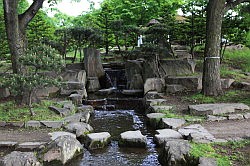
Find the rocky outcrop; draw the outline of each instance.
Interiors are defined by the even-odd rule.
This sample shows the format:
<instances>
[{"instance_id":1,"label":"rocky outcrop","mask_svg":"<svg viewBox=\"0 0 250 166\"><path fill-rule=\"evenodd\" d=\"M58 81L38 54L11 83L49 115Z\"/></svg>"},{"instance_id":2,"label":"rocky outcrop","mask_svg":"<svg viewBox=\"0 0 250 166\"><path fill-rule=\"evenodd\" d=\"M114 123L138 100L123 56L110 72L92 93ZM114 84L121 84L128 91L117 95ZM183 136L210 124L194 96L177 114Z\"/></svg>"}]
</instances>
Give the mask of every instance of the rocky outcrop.
<instances>
[{"instance_id":1,"label":"rocky outcrop","mask_svg":"<svg viewBox=\"0 0 250 166\"><path fill-rule=\"evenodd\" d=\"M38 160L33 152L26 152L14 151L12 152L4 157L3 156L2 162L0 159L0 165L3 166L42 166L42 165Z\"/></svg>"},{"instance_id":2,"label":"rocky outcrop","mask_svg":"<svg viewBox=\"0 0 250 166\"><path fill-rule=\"evenodd\" d=\"M62 164L64 164L63 165L76 156L83 152L83 148L79 141L74 138L74 137L67 135L63 136L61 136L47 144L45 148L40 153L41 158L43 162L48 163L51 165L55 163Z\"/></svg>"}]
</instances>

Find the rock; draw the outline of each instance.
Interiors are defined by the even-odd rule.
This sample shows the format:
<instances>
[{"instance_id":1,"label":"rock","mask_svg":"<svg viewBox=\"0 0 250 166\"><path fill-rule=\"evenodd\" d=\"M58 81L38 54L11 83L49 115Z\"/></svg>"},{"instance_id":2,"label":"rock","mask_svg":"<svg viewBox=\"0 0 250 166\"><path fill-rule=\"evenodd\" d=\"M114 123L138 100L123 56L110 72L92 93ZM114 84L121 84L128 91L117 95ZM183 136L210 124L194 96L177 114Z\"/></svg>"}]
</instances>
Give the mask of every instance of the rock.
<instances>
[{"instance_id":1,"label":"rock","mask_svg":"<svg viewBox=\"0 0 250 166\"><path fill-rule=\"evenodd\" d=\"M242 90L250 91L250 83L247 82L243 82L241 83L243 86Z\"/></svg>"},{"instance_id":2,"label":"rock","mask_svg":"<svg viewBox=\"0 0 250 166\"><path fill-rule=\"evenodd\" d=\"M166 99L150 99L146 101L150 106L156 106L159 105L157 106L162 105L167 105L168 103Z\"/></svg>"},{"instance_id":3,"label":"rock","mask_svg":"<svg viewBox=\"0 0 250 166\"><path fill-rule=\"evenodd\" d=\"M63 126L64 122L62 121L40 121L42 125L43 125L48 128L54 128L52 129L61 128Z\"/></svg>"},{"instance_id":4,"label":"rock","mask_svg":"<svg viewBox=\"0 0 250 166\"><path fill-rule=\"evenodd\" d=\"M54 86L49 86L51 87L40 88L36 89L36 96L39 98L45 98L50 96L50 95L58 93L60 89L58 87Z\"/></svg>"},{"instance_id":5,"label":"rock","mask_svg":"<svg viewBox=\"0 0 250 166\"><path fill-rule=\"evenodd\" d=\"M236 111L237 110L241 111L245 110L249 110L249 106L246 105L241 103L220 103L216 104L205 104L193 105L189 105L189 109L191 114L196 115L216 115L228 113L232 113Z\"/></svg>"},{"instance_id":6,"label":"rock","mask_svg":"<svg viewBox=\"0 0 250 166\"><path fill-rule=\"evenodd\" d=\"M69 132L65 132L61 131L62 132L59 131L57 132L48 133L48 134L51 138L51 140L54 140L58 138L58 137L65 136L70 136L76 138L76 135Z\"/></svg>"},{"instance_id":7,"label":"rock","mask_svg":"<svg viewBox=\"0 0 250 166\"><path fill-rule=\"evenodd\" d=\"M143 83L142 86L140 80L142 77L142 75L141 75L143 67L142 68L143 64L143 61L137 60L128 60L125 64L125 72L127 80L127 85L126 87L130 89L143 89Z\"/></svg>"},{"instance_id":8,"label":"rock","mask_svg":"<svg viewBox=\"0 0 250 166\"><path fill-rule=\"evenodd\" d=\"M185 127L178 130L179 133L182 134L183 138L186 139L191 140L195 142L202 143L206 143L213 142L215 139L213 135L209 133L206 129L199 124L192 124L194 125L190 125Z\"/></svg>"},{"instance_id":9,"label":"rock","mask_svg":"<svg viewBox=\"0 0 250 166\"><path fill-rule=\"evenodd\" d=\"M99 77L88 77L87 91L90 92L97 92L100 88L100 84L98 78Z\"/></svg>"},{"instance_id":10,"label":"rock","mask_svg":"<svg viewBox=\"0 0 250 166\"><path fill-rule=\"evenodd\" d=\"M32 152L24 152L14 151L4 157L3 158L1 162L0 160L0 165L3 166L42 166L42 165L37 159L34 153Z\"/></svg>"},{"instance_id":11,"label":"rock","mask_svg":"<svg viewBox=\"0 0 250 166\"><path fill-rule=\"evenodd\" d=\"M66 70L66 71L61 74L61 75L63 79L63 81L68 82L66 81L73 82L77 82L84 83L85 86L87 81L86 72L83 70Z\"/></svg>"},{"instance_id":12,"label":"rock","mask_svg":"<svg viewBox=\"0 0 250 166\"><path fill-rule=\"evenodd\" d=\"M250 113L246 113L245 115L244 113L244 118L246 119L250 119ZM1 125L0 124L0 126L1 126Z\"/></svg>"},{"instance_id":13,"label":"rock","mask_svg":"<svg viewBox=\"0 0 250 166\"><path fill-rule=\"evenodd\" d=\"M219 116L207 115L207 120L210 121L218 121L227 120L227 118L223 116Z\"/></svg>"},{"instance_id":14,"label":"rock","mask_svg":"<svg viewBox=\"0 0 250 166\"><path fill-rule=\"evenodd\" d=\"M66 117L65 117L63 121L67 123L74 122L86 122L86 123L88 122L90 117L90 113L87 111L83 112L77 113L76 114Z\"/></svg>"},{"instance_id":15,"label":"rock","mask_svg":"<svg viewBox=\"0 0 250 166\"><path fill-rule=\"evenodd\" d=\"M144 94L145 94L150 91L157 91L159 93L164 92L165 87L165 83L164 79L158 78L148 78L145 83L144 86Z\"/></svg>"},{"instance_id":16,"label":"rock","mask_svg":"<svg viewBox=\"0 0 250 166\"><path fill-rule=\"evenodd\" d=\"M0 127L5 127L7 124L5 121L0 121Z\"/></svg>"},{"instance_id":17,"label":"rock","mask_svg":"<svg viewBox=\"0 0 250 166\"><path fill-rule=\"evenodd\" d=\"M229 115L228 116L228 120L239 120L244 119L244 116L241 114L231 114Z\"/></svg>"},{"instance_id":18,"label":"rock","mask_svg":"<svg viewBox=\"0 0 250 166\"><path fill-rule=\"evenodd\" d=\"M176 129L179 128L186 123L185 119L171 118L162 118L159 125L160 125L160 129L161 128Z\"/></svg>"},{"instance_id":19,"label":"rock","mask_svg":"<svg viewBox=\"0 0 250 166\"><path fill-rule=\"evenodd\" d=\"M82 104L83 96L79 94L71 94L69 97L71 101L72 99L73 104L78 105Z\"/></svg>"},{"instance_id":20,"label":"rock","mask_svg":"<svg viewBox=\"0 0 250 166\"><path fill-rule=\"evenodd\" d=\"M84 90L85 88L85 83L81 82L69 81L64 83L66 84L64 88L66 90Z\"/></svg>"},{"instance_id":21,"label":"rock","mask_svg":"<svg viewBox=\"0 0 250 166\"><path fill-rule=\"evenodd\" d=\"M29 121L25 123L25 127L28 127L39 128L41 125L39 121Z\"/></svg>"},{"instance_id":22,"label":"rock","mask_svg":"<svg viewBox=\"0 0 250 166\"><path fill-rule=\"evenodd\" d=\"M25 151L23 150L28 151L32 151L40 148L41 146L46 144L48 142L26 142L18 144L17 148L16 149L16 150Z\"/></svg>"},{"instance_id":23,"label":"rock","mask_svg":"<svg viewBox=\"0 0 250 166\"><path fill-rule=\"evenodd\" d=\"M169 85L170 84L166 85L166 93L173 93L182 92L186 89L185 88L183 85L175 84L171 84Z\"/></svg>"},{"instance_id":24,"label":"rock","mask_svg":"<svg viewBox=\"0 0 250 166\"><path fill-rule=\"evenodd\" d=\"M157 106L151 106L154 111L154 112L159 113L157 112L162 112L167 111L173 109L173 106L167 106L163 105L161 106L155 105Z\"/></svg>"},{"instance_id":25,"label":"rock","mask_svg":"<svg viewBox=\"0 0 250 166\"><path fill-rule=\"evenodd\" d=\"M221 86L223 89L227 89L230 88L230 87L233 83L234 82L236 81L233 79L221 79Z\"/></svg>"},{"instance_id":26,"label":"rock","mask_svg":"<svg viewBox=\"0 0 250 166\"><path fill-rule=\"evenodd\" d=\"M104 96L110 95L111 94L115 92L116 90L116 88L112 87L107 89L102 89L98 90L98 94Z\"/></svg>"},{"instance_id":27,"label":"rock","mask_svg":"<svg viewBox=\"0 0 250 166\"><path fill-rule=\"evenodd\" d=\"M43 151L41 152L42 156L42 160L46 163L48 163L51 165L54 163L59 163L64 165L66 163L78 155L83 152L83 148L79 141L75 138L71 136L67 135L63 136L61 136L47 144Z\"/></svg>"},{"instance_id":28,"label":"rock","mask_svg":"<svg viewBox=\"0 0 250 166\"><path fill-rule=\"evenodd\" d=\"M59 108L54 106L50 106L49 108L50 110L56 112L54 113L58 114L63 117L66 116L71 115L69 114L73 113L71 110L63 108Z\"/></svg>"},{"instance_id":29,"label":"rock","mask_svg":"<svg viewBox=\"0 0 250 166\"><path fill-rule=\"evenodd\" d=\"M85 48L84 51L84 67L87 73L88 79L89 77L93 77L102 78L100 77L105 76L105 72L102 65L100 55L100 51L95 49L96 48Z\"/></svg>"},{"instance_id":30,"label":"rock","mask_svg":"<svg viewBox=\"0 0 250 166\"><path fill-rule=\"evenodd\" d=\"M151 113L146 115L148 119L149 125L156 129L157 128L159 127L159 122L162 120L160 119L165 117L165 114L161 113Z\"/></svg>"},{"instance_id":31,"label":"rock","mask_svg":"<svg viewBox=\"0 0 250 166\"><path fill-rule=\"evenodd\" d=\"M164 147L163 149L160 153L158 159L160 163L164 166L175 166L192 165L197 165L195 161L190 161L190 155L191 145L185 140L171 140L166 142Z\"/></svg>"},{"instance_id":32,"label":"rock","mask_svg":"<svg viewBox=\"0 0 250 166\"><path fill-rule=\"evenodd\" d=\"M24 127L25 123L23 122L7 122L6 126L15 127L20 127L18 128Z\"/></svg>"},{"instance_id":33,"label":"rock","mask_svg":"<svg viewBox=\"0 0 250 166\"><path fill-rule=\"evenodd\" d=\"M9 89L7 88L0 88L0 98L6 98L10 96L11 95Z\"/></svg>"},{"instance_id":34,"label":"rock","mask_svg":"<svg viewBox=\"0 0 250 166\"><path fill-rule=\"evenodd\" d=\"M202 80L201 76L166 76L165 79L165 83L168 84L176 84L184 86L186 89L187 90L192 91L196 91L202 89Z\"/></svg>"},{"instance_id":35,"label":"rock","mask_svg":"<svg viewBox=\"0 0 250 166\"><path fill-rule=\"evenodd\" d=\"M95 133L87 134L85 142L85 146L89 149L93 150L94 149L98 149L103 148L109 144L110 142L111 135L107 132L103 132L99 133Z\"/></svg>"},{"instance_id":36,"label":"rock","mask_svg":"<svg viewBox=\"0 0 250 166\"><path fill-rule=\"evenodd\" d=\"M3 147L11 147L9 148L15 147L18 143L19 142L9 141L0 141L0 150L2 146Z\"/></svg>"},{"instance_id":37,"label":"rock","mask_svg":"<svg viewBox=\"0 0 250 166\"><path fill-rule=\"evenodd\" d=\"M163 143L169 140L174 139L183 139L182 135L178 132L174 130L170 129L160 129L162 130L157 130L155 131L159 134L154 135L156 136L154 137L157 145L163 145Z\"/></svg>"},{"instance_id":38,"label":"rock","mask_svg":"<svg viewBox=\"0 0 250 166\"><path fill-rule=\"evenodd\" d=\"M137 130L138 131L127 131L120 134L119 146L126 147L146 147L147 143L147 140L146 136L142 135L141 131Z\"/></svg>"},{"instance_id":39,"label":"rock","mask_svg":"<svg viewBox=\"0 0 250 166\"><path fill-rule=\"evenodd\" d=\"M199 165L197 166L217 166L217 160L214 158L200 157L199 160Z\"/></svg>"},{"instance_id":40,"label":"rock","mask_svg":"<svg viewBox=\"0 0 250 166\"><path fill-rule=\"evenodd\" d=\"M77 135L75 136L78 137L84 136L90 132L94 131L93 130L93 129L89 124L81 122L72 122L74 123L69 123L69 124L65 126L65 129L69 132L71 132Z\"/></svg>"},{"instance_id":41,"label":"rock","mask_svg":"<svg viewBox=\"0 0 250 166\"><path fill-rule=\"evenodd\" d=\"M146 92L148 93L144 95L146 96L144 96L146 100L151 99L160 99L164 98L162 97L164 94L156 92L157 91L148 91L150 92Z\"/></svg>"},{"instance_id":42,"label":"rock","mask_svg":"<svg viewBox=\"0 0 250 166\"><path fill-rule=\"evenodd\" d=\"M82 97L86 99L88 95L87 96L87 92L86 89L82 90L69 90L61 89L60 94L60 95L64 96L68 96L72 94L78 94L84 96Z\"/></svg>"},{"instance_id":43,"label":"rock","mask_svg":"<svg viewBox=\"0 0 250 166\"><path fill-rule=\"evenodd\" d=\"M121 93L128 96L143 96L143 90L139 89L132 89L128 90L122 90L122 92Z\"/></svg>"},{"instance_id":44,"label":"rock","mask_svg":"<svg viewBox=\"0 0 250 166\"><path fill-rule=\"evenodd\" d=\"M66 109L70 110L71 111L75 111L75 106L71 100L70 102L66 103L63 104L63 108Z\"/></svg>"},{"instance_id":45,"label":"rock","mask_svg":"<svg viewBox=\"0 0 250 166\"><path fill-rule=\"evenodd\" d=\"M77 107L77 112L84 112L88 111L90 114L94 113L94 109L93 106L89 105L83 105L79 107Z\"/></svg>"}]
</instances>

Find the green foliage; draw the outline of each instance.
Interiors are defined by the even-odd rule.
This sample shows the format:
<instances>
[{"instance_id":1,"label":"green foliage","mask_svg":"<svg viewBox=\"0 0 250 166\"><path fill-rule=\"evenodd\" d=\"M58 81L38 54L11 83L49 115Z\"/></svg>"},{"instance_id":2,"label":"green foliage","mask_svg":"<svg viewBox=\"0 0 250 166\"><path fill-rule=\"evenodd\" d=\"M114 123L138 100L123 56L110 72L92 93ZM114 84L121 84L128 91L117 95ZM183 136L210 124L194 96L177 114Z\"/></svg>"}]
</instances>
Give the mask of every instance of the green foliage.
<instances>
[{"instance_id":1,"label":"green foliage","mask_svg":"<svg viewBox=\"0 0 250 166\"><path fill-rule=\"evenodd\" d=\"M27 97L26 101L22 104L28 104L31 108L31 102L33 93L34 93L37 88L42 88L51 85L58 85L58 81L60 81L56 78L49 78L46 74L40 73L37 72L51 71L52 70L58 73L63 66L64 62L60 59L62 58L56 54L54 50L49 47L45 45L37 45L37 47L33 47L32 49L26 51L26 54L20 57L19 61L25 68L25 73L21 74L12 74L5 76L3 83L2 83L4 87L9 88L11 92L14 96L18 96Z\"/></svg>"},{"instance_id":2,"label":"green foliage","mask_svg":"<svg viewBox=\"0 0 250 166\"><path fill-rule=\"evenodd\" d=\"M41 104L34 104L34 106L33 111L34 111L36 115L31 117L29 112L29 108L27 107L22 107L18 106L13 102L9 102L0 104L0 121L18 121L41 120L62 120L62 117L61 117L52 111L48 109L48 106L54 105L58 105L57 104L56 102L44 100L44 101L41 102ZM60 105L57 106L60 107Z\"/></svg>"}]
</instances>

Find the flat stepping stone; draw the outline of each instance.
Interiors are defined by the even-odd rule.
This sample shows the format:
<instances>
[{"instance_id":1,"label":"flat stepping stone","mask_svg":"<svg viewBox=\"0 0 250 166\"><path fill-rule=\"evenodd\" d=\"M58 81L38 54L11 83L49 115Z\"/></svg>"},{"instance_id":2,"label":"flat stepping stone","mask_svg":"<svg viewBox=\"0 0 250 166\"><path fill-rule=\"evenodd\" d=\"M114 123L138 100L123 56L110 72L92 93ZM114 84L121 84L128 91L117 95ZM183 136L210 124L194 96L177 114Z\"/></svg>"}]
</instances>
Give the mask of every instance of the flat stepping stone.
<instances>
[{"instance_id":1,"label":"flat stepping stone","mask_svg":"<svg viewBox=\"0 0 250 166\"><path fill-rule=\"evenodd\" d=\"M197 166L217 166L217 160L214 158L200 157L199 160L199 165Z\"/></svg>"},{"instance_id":2,"label":"flat stepping stone","mask_svg":"<svg viewBox=\"0 0 250 166\"><path fill-rule=\"evenodd\" d=\"M29 121L25 123L25 127L30 127L37 128L41 127L41 123L38 121Z\"/></svg>"},{"instance_id":3,"label":"flat stepping stone","mask_svg":"<svg viewBox=\"0 0 250 166\"><path fill-rule=\"evenodd\" d=\"M228 120L240 120L244 119L244 116L241 114L231 114L229 115L228 116Z\"/></svg>"},{"instance_id":4,"label":"flat stepping stone","mask_svg":"<svg viewBox=\"0 0 250 166\"><path fill-rule=\"evenodd\" d=\"M19 142L7 141L0 141L0 147L15 147L18 143Z\"/></svg>"},{"instance_id":5,"label":"flat stepping stone","mask_svg":"<svg viewBox=\"0 0 250 166\"><path fill-rule=\"evenodd\" d=\"M246 105L241 103L220 103L216 104L205 104L193 105L189 105L189 109L191 114L196 115L215 115L228 113L232 113L236 111L237 110L241 111L245 110L249 110L249 106Z\"/></svg>"},{"instance_id":6,"label":"flat stepping stone","mask_svg":"<svg viewBox=\"0 0 250 166\"><path fill-rule=\"evenodd\" d=\"M146 147L147 143L147 139L146 136L142 135L141 131L137 130L138 131L127 131L120 134L120 138L119 143L118 141L119 146L126 147Z\"/></svg>"},{"instance_id":7,"label":"flat stepping stone","mask_svg":"<svg viewBox=\"0 0 250 166\"><path fill-rule=\"evenodd\" d=\"M18 150L26 150L31 151L37 149L42 145L46 144L48 142L23 142L25 143L18 144L17 148L15 149Z\"/></svg>"},{"instance_id":8,"label":"flat stepping stone","mask_svg":"<svg viewBox=\"0 0 250 166\"><path fill-rule=\"evenodd\" d=\"M154 106L159 105L157 106L162 105L167 105L168 103L169 102L165 99L149 99L151 100L147 100L147 102L150 106Z\"/></svg>"},{"instance_id":9,"label":"flat stepping stone","mask_svg":"<svg viewBox=\"0 0 250 166\"><path fill-rule=\"evenodd\" d=\"M222 116L218 116L208 115L207 118L208 121L218 121L227 120L227 117Z\"/></svg>"},{"instance_id":10,"label":"flat stepping stone","mask_svg":"<svg viewBox=\"0 0 250 166\"><path fill-rule=\"evenodd\" d=\"M87 148L92 150L94 149L98 149L103 148L109 144L110 142L111 135L107 132L103 132L99 133L95 133L87 134L86 138L85 145Z\"/></svg>"},{"instance_id":11,"label":"flat stepping stone","mask_svg":"<svg viewBox=\"0 0 250 166\"><path fill-rule=\"evenodd\" d=\"M154 128L158 128L159 127L159 123L161 120L161 119L165 117L165 114L161 113L152 113L145 115L147 116L149 125L153 127Z\"/></svg>"},{"instance_id":12,"label":"flat stepping stone","mask_svg":"<svg viewBox=\"0 0 250 166\"><path fill-rule=\"evenodd\" d=\"M158 145L163 145L164 142L172 139L183 139L182 135L178 132L174 130L170 129L160 129L162 130L157 130L155 131L159 134L154 135L156 136L154 137L157 144Z\"/></svg>"},{"instance_id":13,"label":"flat stepping stone","mask_svg":"<svg viewBox=\"0 0 250 166\"><path fill-rule=\"evenodd\" d=\"M139 89L134 89L130 90L122 90L122 94L130 96L139 96L143 95L144 91L143 93L143 90Z\"/></svg>"},{"instance_id":14,"label":"flat stepping stone","mask_svg":"<svg viewBox=\"0 0 250 166\"><path fill-rule=\"evenodd\" d=\"M207 131L204 127L199 124L192 124L194 125L190 125L180 129L177 131L185 138L183 139L192 140L195 142L202 143L207 143L215 141L215 137Z\"/></svg>"},{"instance_id":15,"label":"flat stepping stone","mask_svg":"<svg viewBox=\"0 0 250 166\"><path fill-rule=\"evenodd\" d=\"M62 121L40 121L42 125L43 125L48 128L54 128L52 129L61 128L63 126L64 122Z\"/></svg>"},{"instance_id":16,"label":"flat stepping stone","mask_svg":"<svg viewBox=\"0 0 250 166\"><path fill-rule=\"evenodd\" d=\"M169 110L170 110L174 107L172 106L150 106L153 108L154 112L158 113L156 112L161 112L164 111L162 112Z\"/></svg>"},{"instance_id":17,"label":"flat stepping stone","mask_svg":"<svg viewBox=\"0 0 250 166\"><path fill-rule=\"evenodd\" d=\"M160 122L160 128L176 129L179 128L186 123L185 119L171 118L162 118Z\"/></svg>"},{"instance_id":18,"label":"flat stepping stone","mask_svg":"<svg viewBox=\"0 0 250 166\"><path fill-rule=\"evenodd\" d=\"M74 138L76 138L76 135L69 132L62 132L64 131L60 132L59 130L59 132L55 132L49 133L48 134L51 138L49 139L53 140L57 139L59 137L64 136L68 136L68 135Z\"/></svg>"}]
</instances>

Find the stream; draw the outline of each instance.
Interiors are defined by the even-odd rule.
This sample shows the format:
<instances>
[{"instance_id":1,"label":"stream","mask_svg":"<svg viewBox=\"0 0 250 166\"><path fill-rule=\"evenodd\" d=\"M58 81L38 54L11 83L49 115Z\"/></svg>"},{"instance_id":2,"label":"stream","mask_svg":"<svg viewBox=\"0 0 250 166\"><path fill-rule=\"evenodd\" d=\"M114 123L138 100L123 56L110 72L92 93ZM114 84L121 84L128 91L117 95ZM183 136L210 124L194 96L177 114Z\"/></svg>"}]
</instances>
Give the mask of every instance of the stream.
<instances>
[{"instance_id":1,"label":"stream","mask_svg":"<svg viewBox=\"0 0 250 166\"><path fill-rule=\"evenodd\" d=\"M86 151L83 155L79 156L77 160L72 161L68 166L139 166L137 165L146 166L156 166L160 165L157 158L158 156L158 150L153 142L154 131L147 127L145 117L141 114L134 110L126 110L118 109L110 111L106 110L95 110L93 115L90 120L90 125L94 128L94 132L109 132L112 136L111 140L111 144L107 147L103 149L98 150ZM142 134L147 136L147 148L122 148L118 146L118 140L120 133L130 130L141 130Z\"/></svg>"}]
</instances>

